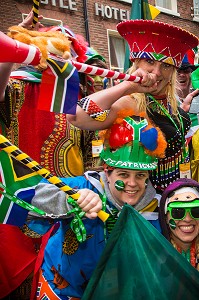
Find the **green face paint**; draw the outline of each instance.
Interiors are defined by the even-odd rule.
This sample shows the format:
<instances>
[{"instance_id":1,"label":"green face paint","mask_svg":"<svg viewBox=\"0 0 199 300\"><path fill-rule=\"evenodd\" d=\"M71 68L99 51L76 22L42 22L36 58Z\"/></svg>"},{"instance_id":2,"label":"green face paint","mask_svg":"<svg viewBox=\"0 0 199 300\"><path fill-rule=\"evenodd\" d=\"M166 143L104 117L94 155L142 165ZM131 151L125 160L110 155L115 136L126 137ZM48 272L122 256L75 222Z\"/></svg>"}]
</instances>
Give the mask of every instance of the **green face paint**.
<instances>
[{"instance_id":1,"label":"green face paint","mask_svg":"<svg viewBox=\"0 0 199 300\"><path fill-rule=\"evenodd\" d=\"M115 183L115 187L118 191L122 191L125 187L125 185L123 181L121 180L117 180Z\"/></svg>"}]
</instances>

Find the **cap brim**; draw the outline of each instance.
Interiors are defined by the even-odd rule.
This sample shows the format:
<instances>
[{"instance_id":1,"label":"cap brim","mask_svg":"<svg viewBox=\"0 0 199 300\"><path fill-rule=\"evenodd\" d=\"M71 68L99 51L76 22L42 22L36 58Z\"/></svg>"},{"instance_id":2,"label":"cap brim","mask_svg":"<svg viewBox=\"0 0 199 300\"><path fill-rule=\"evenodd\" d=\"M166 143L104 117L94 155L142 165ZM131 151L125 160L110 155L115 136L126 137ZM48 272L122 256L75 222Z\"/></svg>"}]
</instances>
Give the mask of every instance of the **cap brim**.
<instances>
[{"instance_id":1,"label":"cap brim","mask_svg":"<svg viewBox=\"0 0 199 300\"><path fill-rule=\"evenodd\" d=\"M193 71L197 69L199 65L194 65L187 63L186 64L182 64L181 67L180 65L178 69L181 70L185 70L189 68L191 68Z\"/></svg>"}]
</instances>

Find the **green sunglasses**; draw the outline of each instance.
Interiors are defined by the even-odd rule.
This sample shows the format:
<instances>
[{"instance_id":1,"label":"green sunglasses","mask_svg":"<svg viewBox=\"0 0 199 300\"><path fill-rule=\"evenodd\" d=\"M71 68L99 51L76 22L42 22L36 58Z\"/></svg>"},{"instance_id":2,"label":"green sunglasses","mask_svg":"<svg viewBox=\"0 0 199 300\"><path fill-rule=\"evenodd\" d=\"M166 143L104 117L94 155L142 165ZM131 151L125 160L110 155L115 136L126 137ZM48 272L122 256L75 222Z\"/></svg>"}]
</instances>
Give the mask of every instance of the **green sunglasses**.
<instances>
[{"instance_id":1,"label":"green sunglasses","mask_svg":"<svg viewBox=\"0 0 199 300\"><path fill-rule=\"evenodd\" d=\"M177 201L169 203L167 209L171 216L174 220L180 220L184 219L187 213L189 212L190 216L194 219L199 219L199 199L195 199L192 201Z\"/></svg>"}]
</instances>

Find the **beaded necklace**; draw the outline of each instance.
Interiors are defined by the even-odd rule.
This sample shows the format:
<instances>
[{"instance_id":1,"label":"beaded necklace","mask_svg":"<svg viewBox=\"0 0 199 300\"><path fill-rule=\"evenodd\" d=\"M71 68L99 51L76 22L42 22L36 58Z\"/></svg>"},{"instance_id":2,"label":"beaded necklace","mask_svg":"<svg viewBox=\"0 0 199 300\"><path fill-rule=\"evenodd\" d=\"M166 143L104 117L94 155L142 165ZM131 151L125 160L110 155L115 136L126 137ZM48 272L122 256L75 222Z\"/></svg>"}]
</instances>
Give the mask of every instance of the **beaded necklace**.
<instances>
[{"instance_id":1,"label":"beaded necklace","mask_svg":"<svg viewBox=\"0 0 199 300\"><path fill-rule=\"evenodd\" d=\"M182 118L179 112L178 111L178 116L180 121L181 127L179 128L174 120L171 116L171 112L172 112L170 104L168 104L168 110L151 95L148 94L147 96L148 98L153 100L158 107L159 107L160 111L162 111L165 116L169 118L169 119L173 124L175 126L176 130L181 132L182 140L182 147L184 155L184 157L187 157L187 151L185 146L186 144L184 126L182 119Z\"/></svg>"},{"instance_id":2,"label":"beaded necklace","mask_svg":"<svg viewBox=\"0 0 199 300\"><path fill-rule=\"evenodd\" d=\"M190 248L186 251L183 250L172 241L172 243L178 252L181 253L184 258L195 268L196 268L196 246L195 239L192 243Z\"/></svg>"}]
</instances>

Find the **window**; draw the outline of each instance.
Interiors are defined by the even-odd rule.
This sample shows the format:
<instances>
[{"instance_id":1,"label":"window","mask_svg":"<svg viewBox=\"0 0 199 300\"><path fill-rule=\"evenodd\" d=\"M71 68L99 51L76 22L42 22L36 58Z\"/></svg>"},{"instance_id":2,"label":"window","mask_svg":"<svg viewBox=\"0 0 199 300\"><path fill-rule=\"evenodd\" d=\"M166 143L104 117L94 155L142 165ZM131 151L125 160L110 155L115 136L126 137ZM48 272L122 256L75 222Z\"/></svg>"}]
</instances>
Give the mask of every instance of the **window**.
<instances>
[{"instance_id":1,"label":"window","mask_svg":"<svg viewBox=\"0 0 199 300\"><path fill-rule=\"evenodd\" d=\"M120 2L124 2L132 4L132 0L117 0Z\"/></svg>"},{"instance_id":2,"label":"window","mask_svg":"<svg viewBox=\"0 0 199 300\"><path fill-rule=\"evenodd\" d=\"M177 12L177 0L156 0L155 2L158 9L163 12L174 15L178 15L179 17L179 14Z\"/></svg>"},{"instance_id":3,"label":"window","mask_svg":"<svg viewBox=\"0 0 199 300\"><path fill-rule=\"evenodd\" d=\"M172 9L171 2L172 1L166 0L157 0L156 2L157 6L158 6L171 10Z\"/></svg>"},{"instance_id":4,"label":"window","mask_svg":"<svg viewBox=\"0 0 199 300\"><path fill-rule=\"evenodd\" d=\"M193 0L193 7L191 8L193 13L192 14L193 17L199 19L199 0Z\"/></svg>"},{"instance_id":5,"label":"window","mask_svg":"<svg viewBox=\"0 0 199 300\"><path fill-rule=\"evenodd\" d=\"M48 27L49 26L55 26L59 25L63 26L63 22L60 20L48 18L46 18L45 17L41 20L40 21L43 25ZM28 14L23 13L22 16L22 20L24 20L27 16Z\"/></svg>"},{"instance_id":6,"label":"window","mask_svg":"<svg viewBox=\"0 0 199 300\"><path fill-rule=\"evenodd\" d=\"M123 72L124 68L125 50L125 42L123 38L117 33L117 31L108 30L108 45L109 53L110 69L115 71L122 72Z\"/></svg>"}]
</instances>

